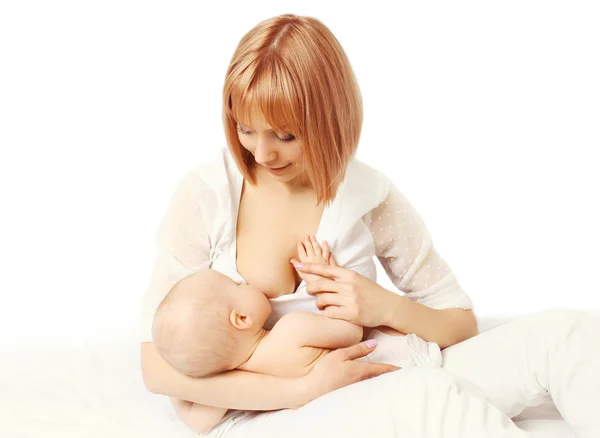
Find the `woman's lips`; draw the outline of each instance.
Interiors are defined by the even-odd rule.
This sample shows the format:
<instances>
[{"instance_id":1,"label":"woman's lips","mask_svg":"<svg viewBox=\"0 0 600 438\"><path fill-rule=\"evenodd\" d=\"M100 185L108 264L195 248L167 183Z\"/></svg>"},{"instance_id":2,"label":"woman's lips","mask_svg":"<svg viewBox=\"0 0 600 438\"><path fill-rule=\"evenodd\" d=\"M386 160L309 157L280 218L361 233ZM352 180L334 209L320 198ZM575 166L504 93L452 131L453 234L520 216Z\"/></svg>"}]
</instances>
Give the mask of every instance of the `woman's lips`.
<instances>
[{"instance_id":1,"label":"woman's lips","mask_svg":"<svg viewBox=\"0 0 600 438\"><path fill-rule=\"evenodd\" d=\"M266 168L270 173L274 173L277 174L281 173L287 169L290 164L288 164L288 165L277 168L273 168L267 167Z\"/></svg>"}]
</instances>

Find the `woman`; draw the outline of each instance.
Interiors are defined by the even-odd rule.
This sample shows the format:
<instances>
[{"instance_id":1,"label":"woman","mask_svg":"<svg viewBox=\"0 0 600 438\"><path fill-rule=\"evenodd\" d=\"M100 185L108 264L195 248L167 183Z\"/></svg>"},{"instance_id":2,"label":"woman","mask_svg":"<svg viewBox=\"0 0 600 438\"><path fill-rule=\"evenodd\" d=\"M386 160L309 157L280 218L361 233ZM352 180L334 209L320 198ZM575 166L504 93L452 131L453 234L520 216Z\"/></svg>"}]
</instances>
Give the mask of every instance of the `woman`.
<instances>
[{"instance_id":1,"label":"woman","mask_svg":"<svg viewBox=\"0 0 600 438\"><path fill-rule=\"evenodd\" d=\"M524 318L479 335L470 300L442 258L436 253L421 217L385 176L354 159L362 123L362 107L359 90L345 53L331 32L314 18L285 15L261 22L242 38L229 67L224 88L223 116L229 150L217 161L194 169L181 180L157 234L157 258L151 285L144 299L142 322L142 372L149 391L233 411L209 436L299 436L303 435L386 436L465 436L465 430L476 436L525 436L507 419L550 394L579 437L598 436L600 424L600 379L593 373L600 368L599 321L574 311L552 311ZM155 308L174 283L205 267L221 271L237 281L245 281L265 291L274 309L269 326L288 311L322 309L328 317L341 318L367 327L388 326L405 333L413 333L444 348L444 370L396 370L386 365L352 361L371 352L365 343L331 353L304 378L288 379L235 371L197 380L178 374L158 356L149 331ZM316 265L295 266L300 270L325 277L307 289L290 263L296 256L296 244L304 234L328 241L340 267ZM376 285L373 256L377 256L403 296ZM434 417L437 429L422 420L426 414ZM461 416L478 408L483 414Z\"/></svg>"}]
</instances>

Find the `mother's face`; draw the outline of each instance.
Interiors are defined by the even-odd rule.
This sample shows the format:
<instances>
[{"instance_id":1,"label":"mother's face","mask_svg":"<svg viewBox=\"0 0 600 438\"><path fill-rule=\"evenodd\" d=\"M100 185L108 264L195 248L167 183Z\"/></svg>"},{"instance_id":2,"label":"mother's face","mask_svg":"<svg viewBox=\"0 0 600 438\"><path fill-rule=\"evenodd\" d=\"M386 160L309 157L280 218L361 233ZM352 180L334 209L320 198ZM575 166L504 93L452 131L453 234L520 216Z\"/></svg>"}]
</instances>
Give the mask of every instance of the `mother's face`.
<instances>
[{"instance_id":1,"label":"mother's face","mask_svg":"<svg viewBox=\"0 0 600 438\"><path fill-rule=\"evenodd\" d=\"M248 126L238 121L237 127L239 140L243 147L253 155L257 165L262 167L257 168L258 171L263 171L275 179L282 182L288 182L303 174L303 165L302 142L291 134L283 132L274 131L261 117L255 117L252 121L252 126Z\"/></svg>"}]
</instances>

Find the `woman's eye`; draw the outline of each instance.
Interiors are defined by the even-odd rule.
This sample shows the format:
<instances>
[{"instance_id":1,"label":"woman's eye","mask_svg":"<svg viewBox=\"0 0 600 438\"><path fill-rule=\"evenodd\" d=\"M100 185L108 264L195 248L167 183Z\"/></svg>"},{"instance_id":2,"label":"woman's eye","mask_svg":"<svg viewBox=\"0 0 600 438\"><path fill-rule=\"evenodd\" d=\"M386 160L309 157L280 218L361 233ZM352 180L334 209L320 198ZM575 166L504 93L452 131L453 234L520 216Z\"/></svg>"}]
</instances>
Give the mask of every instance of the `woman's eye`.
<instances>
[{"instance_id":1,"label":"woman's eye","mask_svg":"<svg viewBox=\"0 0 600 438\"><path fill-rule=\"evenodd\" d=\"M296 139L295 138L293 135L284 139L277 137L278 139L278 141L286 143L290 142Z\"/></svg>"},{"instance_id":2,"label":"woman's eye","mask_svg":"<svg viewBox=\"0 0 600 438\"><path fill-rule=\"evenodd\" d=\"M273 133L276 137L278 141L286 143L294 141L296 138L295 136L291 135L290 136L285 138L281 138L274 133ZM252 133L252 131L247 131L243 129L239 126L237 126L237 130L243 135L248 135Z\"/></svg>"},{"instance_id":3,"label":"woman's eye","mask_svg":"<svg viewBox=\"0 0 600 438\"><path fill-rule=\"evenodd\" d=\"M238 126L237 129L241 134L246 135L250 134L250 131L246 131L242 129L242 128Z\"/></svg>"}]
</instances>

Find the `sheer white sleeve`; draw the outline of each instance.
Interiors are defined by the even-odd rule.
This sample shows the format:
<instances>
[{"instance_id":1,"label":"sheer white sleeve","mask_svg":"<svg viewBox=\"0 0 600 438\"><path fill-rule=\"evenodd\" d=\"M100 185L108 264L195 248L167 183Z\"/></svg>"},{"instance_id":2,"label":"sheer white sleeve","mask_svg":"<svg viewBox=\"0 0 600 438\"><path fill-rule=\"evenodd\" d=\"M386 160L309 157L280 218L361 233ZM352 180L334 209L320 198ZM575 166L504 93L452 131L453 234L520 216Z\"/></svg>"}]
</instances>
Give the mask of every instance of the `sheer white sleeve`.
<instances>
[{"instance_id":1,"label":"sheer white sleeve","mask_svg":"<svg viewBox=\"0 0 600 438\"><path fill-rule=\"evenodd\" d=\"M152 342L151 329L153 317L156 309L164 297L176 282L199 270L210 267L209 253L210 249L207 218L203 213L210 199L211 194L202 180L190 172L180 181L173 194L169 204L155 235L156 251L156 256L149 286L143 297L140 324L140 332L141 342Z\"/></svg>"},{"instance_id":2,"label":"sheer white sleeve","mask_svg":"<svg viewBox=\"0 0 600 438\"><path fill-rule=\"evenodd\" d=\"M365 222L370 229L375 243L376 254L389 278L398 289L403 292L407 298L435 309L456 308L472 309L473 305L469 297L462 289L448 265L436 251L424 222L416 210L396 187L392 184L388 193L386 200L364 217Z\"/></svg>"}]
</instances>

